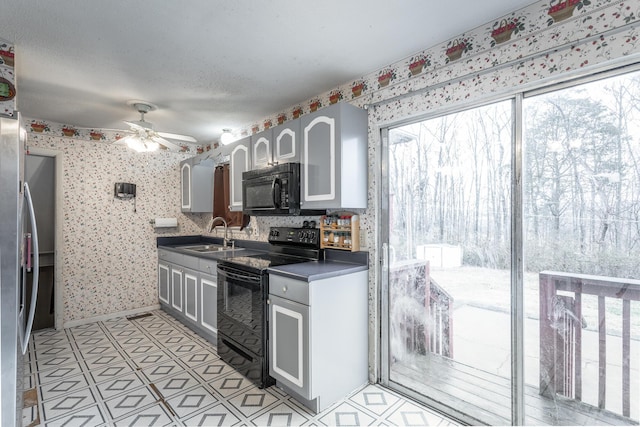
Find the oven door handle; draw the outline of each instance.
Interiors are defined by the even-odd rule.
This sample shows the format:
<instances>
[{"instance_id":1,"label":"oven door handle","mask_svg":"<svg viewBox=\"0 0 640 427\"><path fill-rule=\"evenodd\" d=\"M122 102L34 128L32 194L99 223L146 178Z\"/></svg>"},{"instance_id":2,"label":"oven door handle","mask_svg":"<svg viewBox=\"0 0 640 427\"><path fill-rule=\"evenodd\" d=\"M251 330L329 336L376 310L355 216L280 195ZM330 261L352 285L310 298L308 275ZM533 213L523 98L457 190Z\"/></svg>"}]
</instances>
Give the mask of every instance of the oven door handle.
<instances>
[{"instance_id":1,"label":"oven door handle","mask_svg":"<svg viewBox=\"0 0 640 427\"><path fill-rule=\"evenodd\" d=\"M281 190L280 178L276 177L274 177L272 181L272 186L271 190L272 194L272 200L274 208L280 208L280 188Z\"/></svg>"},{"instance_id":2,"label":"oven door handle","mask_svg":"<svg viewBox=\"0 0 640 427\"><path fill-rule=\"evenodd\" d=\"M240 281L254 283L259 283L261 279L253 275L244 275L224 270L225 269L218 268L217 272L218 276L222 276L230 279Z\"/></svg>"}]
</instances>

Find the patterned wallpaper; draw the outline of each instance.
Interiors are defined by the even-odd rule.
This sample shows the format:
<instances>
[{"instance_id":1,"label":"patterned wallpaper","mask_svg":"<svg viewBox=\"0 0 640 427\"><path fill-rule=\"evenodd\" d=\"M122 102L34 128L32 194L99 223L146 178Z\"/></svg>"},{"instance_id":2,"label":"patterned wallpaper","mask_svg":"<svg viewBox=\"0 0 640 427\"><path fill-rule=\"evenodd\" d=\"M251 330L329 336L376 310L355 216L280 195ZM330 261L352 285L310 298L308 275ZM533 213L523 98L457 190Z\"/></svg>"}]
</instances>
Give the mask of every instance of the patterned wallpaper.
<instances>
[{"instance_id":1,"label":"patterned wallpaper","mask_svg":"<svg viewBox=\"0 0 640 427\"><path fill-rule=\"evenodd\" d=\"M359 106L369 105L369 208L362 216L362 244L370 253L370 260L376 260L379 157L379 127L437 108L476 101L490 94L507 93L545 79L562 78L623 57L639 55L637 21L640 14L640 1L598 0L544 0L422 51L282 111L233 132L237 136L246 136L295 118L335 102L349 102ZM180 226L176 234L201 234L209 221L208 215L182 215L179 210L179 161L195 153L132 153L122 146L106 144L117 137L100 130L77 130L67 138L63 124L45 123L41 133L31 127L30 145L59 149L65 153L64 246L65 322L151 305L157 302L155 276L154 239L157 234L147 222L155 216L177 217ZM232 232L232 237L265 241L270 225L299 226L305 218L252 218L248 229ZM373 268L370 272L370 370L377 365L377 272ZM113 183L117 181L139 182L136 214L130 202L113 200ZM219 226L211 235L222 236Z\"/></svg>"},{"instance_id":2,"label":"patterned wallpaper","mask_svg":"<svg viewBox=\"0 0 640 427\"><path fill-rule=\"evenodd\" d=\"M155 238L160 235L185 234L200 234L205 221L199 216L182 215L180 211L180 185L179 162L190 155L165 151L150 153L136 153L122 145L98 144L74 138L41 134L31 131L28 137L28 147L46 148L63 152L63 242L57 242L62 253L63 323L124 311L157 304L156 268L157 264ZM122 181L137 184L137 197L133 200L114 199L114 183ZM155 230L149 222L154 217L178 217L179 227Z\"/></svg>"}]
</instances>

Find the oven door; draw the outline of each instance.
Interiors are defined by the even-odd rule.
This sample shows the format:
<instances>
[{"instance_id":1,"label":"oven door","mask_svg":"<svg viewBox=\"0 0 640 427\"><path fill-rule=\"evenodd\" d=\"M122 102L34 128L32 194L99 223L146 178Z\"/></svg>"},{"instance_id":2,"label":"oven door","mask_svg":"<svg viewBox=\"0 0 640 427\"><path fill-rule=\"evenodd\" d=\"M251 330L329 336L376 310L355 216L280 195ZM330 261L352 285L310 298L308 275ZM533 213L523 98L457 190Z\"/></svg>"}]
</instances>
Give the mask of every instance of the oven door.
<instances>
[{"instance_id":1,"label":"oven door","mask_svg":"<svg viewBox=\"0 0 640 427\"><path fill-rule=\"evenodd\" d=\"M266 294L263 275L244 271L227 264L219 263L217 268L218 288L218 334L224 336L261 357L264 353L263 340L265 336L265 325L266 317L264 309Z\"/></svg>"}]
</instances>

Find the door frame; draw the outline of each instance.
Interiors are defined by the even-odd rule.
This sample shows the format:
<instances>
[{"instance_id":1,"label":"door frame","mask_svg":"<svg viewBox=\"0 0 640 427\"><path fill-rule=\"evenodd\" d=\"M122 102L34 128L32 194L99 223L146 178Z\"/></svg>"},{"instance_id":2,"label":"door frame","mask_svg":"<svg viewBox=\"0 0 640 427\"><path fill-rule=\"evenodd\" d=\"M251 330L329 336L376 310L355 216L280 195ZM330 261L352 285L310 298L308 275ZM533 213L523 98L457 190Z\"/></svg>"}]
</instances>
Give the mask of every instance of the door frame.
<instances>
[{"instance_id":1,"label":"door frame","mask_svg":"<svg viewBox=\"0 0 640 427\"><path fill-rule=\"evenodd\" d=\"M63 326L64 315L63 286L63 256L62 258L63 227L64 223L63 218L63 195L64 181L63 167L64 155L62 151L44 148L34 147L28 147L27 151L27 155L33 155L45 157L51 157L55 159L55 186L54 211L55 211L54 252L54 328L59 331Z\"/></svg>"},{"instance_id":2,"label":"door frame","mask_svg":"<svg viewBox=\"0 0 640 427\"><path fill-rule=\"evenodd\" d=\"M512 102L512 142L511 166L513 191L521 191L521 178L514 184L514 176L520 177L522 172L522 118L517 113L516 108L521 108L523 95L520 91L510 94L500 94L484 97L476 101L435 109L422 115L413 116L380 125L381 146L378 169L379 189L379 218L378 237L381 249L378 274L380 279L379 321L378 325L380 333L378 369L378 378L380 383L436 410L445 414L450 418L472 426L481 422L471 417L462 409L454 408L446 403L434 400L389 379L390 362L389 332L389 274L390 256L388 243L391 231L389 227L390 212L389 203L389 130L408 124L433 119L455 113L505 101ZM515 269L522 268L522 241L513 231L521 232L521 215L518 219L517 227L514 231L514 212L520 212L522 199L517 199L517 206L512 195L511 205L512 213L511 217L512 225L511 243L512 247L511 267L511 326L512 372L524 373L524 359L523 336L524 315L521 309L523 305L523 294L521 290L523 277ZM511 412L512 422L522 425L524 417L524 393L523 382L512 380L511 397Z\"/></svg>"}]
</instances>

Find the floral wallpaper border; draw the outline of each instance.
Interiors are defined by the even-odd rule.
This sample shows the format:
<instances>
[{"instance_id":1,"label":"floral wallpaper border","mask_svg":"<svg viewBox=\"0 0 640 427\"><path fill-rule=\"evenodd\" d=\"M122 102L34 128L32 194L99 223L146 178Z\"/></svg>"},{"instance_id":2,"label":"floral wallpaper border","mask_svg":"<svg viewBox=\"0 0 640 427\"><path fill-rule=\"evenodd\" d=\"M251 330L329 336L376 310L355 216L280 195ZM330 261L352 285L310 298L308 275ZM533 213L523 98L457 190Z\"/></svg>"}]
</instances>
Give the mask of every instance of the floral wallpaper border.
<instances>
[{"instance_id":1,"label":"floral wallpaper border","mask_svg":"<svg viewBox=\"0 0 640 427\"><path fill-rule=\"evenodd\" d=\"M16 109L16 88L14 64L15 60L14 45L4 40L0 39L0 115L8 116L10 117L14 116Z\"/></svg>"},{"instance_id":2,"label":"floral wallpaper border","mask_svg":"<svg viewBox=\"0 0 640 427\"><path fill-rule=\"evenodd\" d=\"M82 128L71 125L35 119L28 119L25 123L27 130L35 135L52 136L59 136L78 140L97 141L111 144L128 135L125 130L119 132L117 131L105 130L97 128L93 129ZM205 145L200 145L182 144L181 152L198 154L211 149L211 144Z\"/></svg>"},{"instance_id":3,"label":"floral wallpaper border","mask_svg":"<svg viewBox=\"0 0 640 427\"><path fill-rule=\"evenodd\" d=\"M604 33L614 33L634 25L640 16L640 6L637 1L616 0L544 0L499 18L490 23L459 35L452 39L424 50L324 93L292 106L285 110L246 126L232 131L236 138L248 136L270 128L274 123L281 124L336 102L347 101L362 106L415 90L416 86L432 86L528 58L539 53L580 43L586 38L602 35L592 43L601 48L606 46ZM627 42L630 52L635 50L638 40L634 34ZM551 64L545 64L547 75L561 70Z\"/></svg>"}]
</instances>

